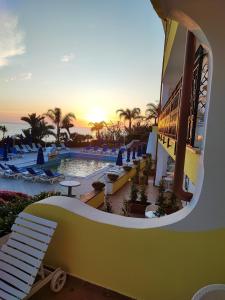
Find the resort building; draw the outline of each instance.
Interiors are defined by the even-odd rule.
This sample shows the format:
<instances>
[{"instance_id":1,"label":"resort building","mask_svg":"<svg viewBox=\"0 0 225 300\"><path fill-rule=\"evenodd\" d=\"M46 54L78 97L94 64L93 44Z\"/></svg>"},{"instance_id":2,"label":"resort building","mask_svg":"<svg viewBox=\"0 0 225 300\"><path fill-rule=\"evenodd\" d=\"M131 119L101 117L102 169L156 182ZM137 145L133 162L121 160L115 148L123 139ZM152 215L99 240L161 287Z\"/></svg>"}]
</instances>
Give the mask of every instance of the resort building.
<instances>
[{"instance_id":1,"label":"resort building","mask_svg":"<svg viewBox=\"0 0 225 300\"><path fill-rule=\"evenodd\" d=\"M183 208L172 214L157 218L130 218L120 215L110 214L96 209L76 199L63 196L52 196L26 207L24 212L59 223L57 229L49 246L46 258L47 265L61 268L69 274L134 299L147 300L175 300L204 299L195 295L202 287L225 283L225 218L224 177L225 163L224 156L225 142L223 136L225 129L224 115L225 107L225 86L224 81L225 59L225 40L224 36L225 20L224 16L225 2L221 0L151 0L153 7L162 21L165 33L165 41L162 71L160 110L158 125L154 127L150 134L147 152L151 153L156 165L154 185L159 186L161 181L166 179L168 173L173 174L172 189L176 196L184 203ZM211 292L211 286L206 291Z\"/></svg>"}]
</instances>

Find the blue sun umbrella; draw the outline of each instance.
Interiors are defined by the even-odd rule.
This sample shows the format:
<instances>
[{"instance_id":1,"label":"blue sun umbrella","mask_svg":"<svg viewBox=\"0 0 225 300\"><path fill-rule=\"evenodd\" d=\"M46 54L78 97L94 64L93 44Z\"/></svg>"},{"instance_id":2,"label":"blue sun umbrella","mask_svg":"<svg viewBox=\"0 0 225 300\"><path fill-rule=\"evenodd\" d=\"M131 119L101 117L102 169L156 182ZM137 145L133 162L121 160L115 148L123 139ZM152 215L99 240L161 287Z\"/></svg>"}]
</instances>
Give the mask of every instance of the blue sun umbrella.
<instances>
[{"instance_id":1,"label":"blue sun umbrella","mask_svg":"<svg viewBox=\"0 0 225 300\"><path fill-rule=\"evenodd\" d=\"M146 154L147 146L147 144L146 143L142 145L142 154Z\"/></svg>"},{"instance_id":2,"label":"blue sun umbrella","mask_svg":"<svg viewBox=\"0 0 225 300\"><path fill-rule=\"evenodd\" d=\"M138 147L137 156L140 157L142 156L142 148L140 144Z\"/></svg>"},{"instance_id":3,"label":"blue sun umbrella","mask_svg":"<svg viewBox=\"0 0 225 300\"><path fill-rule=\"evenodd\" d=\"M10 152L11 140L9 136L7 136L6 140L7 152L9 153Z\"/></svg>"},{"instance_id":4,"label":"blue sun umbrella","mask_svg":"<svg viewBox=\"0 0 225 300\"><path fill-rule=\"evenodd\" d=\"M117 157L116 164L118 166L122 166L123 165L123 161L122 152L120 149Z\"/></svg>"},{"instance_id":5,"label":"blue sun umbrella","mask_svg":"<svg viewBox=\"0 0 225 300\"><path fill-rule=\"evenodd\" d=\"M137 159L136 158L136 152L135 154L136 148L133 148L132 157L133 160Z\"/></svg>"},{"instance_id":6,"label":"blue sun umbrella","mask_svg":"<svg viewBox=\"0 0 225 300\"><path fill-rule=\"evenodd\" d=\"M130 160L131 150L129 149L127 149L127 157L126 162L130 162Z\"/></svg>"},{"instance_id":7,"label":"blue sun umbrella","mask_svg":"<svg viewBox=\"0 0 225 300\"><path fill-rule=\"evenodd\" d=\"M29 132L28 137L28 144L31 148L32 146L33 139L32 141L32 136Z\"/></svg>"},{"instance_id":8,"label":"blue sun umbrella","mask_svg":"<svg viewBox=\"0 0 225 300\"><path fill-rule=\"evenodd\" d=\"M4 161L8 161L8 151L7 147L8 149L7 143L4 143L3 150L3 159Z\"/></svg>"},{"instance_id":9,"label":"blue sun umbrella","mask_svg":"<svg viewBox=\"0 0 225 300\"><path fill-rule=\"evenodd\" d=\"M38 150L37 159L36 163L39 165L43 165L45 163L44 158L43 150L41 146Z\"/></svg>"}]
</instances>

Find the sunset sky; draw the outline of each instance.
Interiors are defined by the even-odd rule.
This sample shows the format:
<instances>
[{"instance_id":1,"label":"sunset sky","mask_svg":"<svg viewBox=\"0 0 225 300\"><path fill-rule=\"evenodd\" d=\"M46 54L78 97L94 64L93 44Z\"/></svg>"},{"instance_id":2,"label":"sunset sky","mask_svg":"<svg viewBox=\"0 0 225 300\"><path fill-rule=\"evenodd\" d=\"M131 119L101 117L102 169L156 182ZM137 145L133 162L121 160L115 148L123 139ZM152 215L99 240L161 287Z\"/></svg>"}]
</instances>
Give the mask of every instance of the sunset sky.
<instances>
[{"instance_id":1,"label":"sunset sky","mask_svg":"<svg viewBox=\"0 0 225 300\"><path fill-rule=\"evenodd\" d=\"M77 125L84 125L91 121L99 121L103 118L107 120L116 118L115 111L120 108L139 106L144 110L147 103L159 99L159 94L164 34L161 22L153 10L149 0L45 0L41 1L33 0L12 0L4 1L0 0L0 99L1 103L0 122L19 121L21 116L31 112L44 113L50 108L61 107L64 113L69 112L74 112L78 120Z\"/></svg>"}]
</instances>

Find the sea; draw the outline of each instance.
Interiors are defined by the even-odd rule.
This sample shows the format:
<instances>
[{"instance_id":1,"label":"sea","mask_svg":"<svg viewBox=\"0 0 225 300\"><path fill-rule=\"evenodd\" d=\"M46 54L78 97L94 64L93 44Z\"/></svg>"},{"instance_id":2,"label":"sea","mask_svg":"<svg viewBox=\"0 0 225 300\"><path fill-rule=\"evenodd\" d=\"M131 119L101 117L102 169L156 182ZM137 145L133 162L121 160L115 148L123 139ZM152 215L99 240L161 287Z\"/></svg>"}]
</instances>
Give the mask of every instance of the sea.
<instances>
[{"instance_id":1,"label":"sea","mask_svg":"<svg viewBox=\"0 0 225 300\"><path fill-rule=\"evenodd\" d=\"M2 125L6 126L7 130L5 136L13 136L19 134L21 134L23 129L27 129L29 128L29 124L23 123L6 122L4 123L0 123L1 127ZM71 134L72 133L76 132L80 134L84 134L84 135L88 134L92 135L94 133L92 132L91 132L90 128L86 127L74 127L70 129ZM46 142L50 142L55 140L55 138L51 136L47 136L49 137L45 137L44 140ZM1 137L1 131L0 133L0 139ZM62 132L64 131L66 130L62 130Z\"/></svg>"}]
</instances>

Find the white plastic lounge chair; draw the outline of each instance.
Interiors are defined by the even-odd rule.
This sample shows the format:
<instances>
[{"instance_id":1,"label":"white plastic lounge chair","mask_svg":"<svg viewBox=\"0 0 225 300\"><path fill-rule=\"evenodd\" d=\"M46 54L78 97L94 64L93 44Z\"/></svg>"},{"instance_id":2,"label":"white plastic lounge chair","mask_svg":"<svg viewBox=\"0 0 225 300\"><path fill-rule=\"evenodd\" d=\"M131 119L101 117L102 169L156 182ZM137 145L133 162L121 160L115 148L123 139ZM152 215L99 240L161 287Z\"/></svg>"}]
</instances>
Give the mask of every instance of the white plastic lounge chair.
<instances>
[{"instance_id":1,"label":"white plastic lounge chair","mask_svg":"<svg viewBox=\"0 0 225 300\"><path fill-rule=\"evenodd\" d=\"M66 273L59 268L52 270L43 266L43 260L49 244L57 226L56 222L51 221L38 217L23 212L16 218L15 223L12 227L12 232L6 244L1 247L0 254L0 299L9 300L28 299L41 288L51 280L50 288L55 292L59 292L64 286L66 279Z\"/></svg>"}]
</instances>

